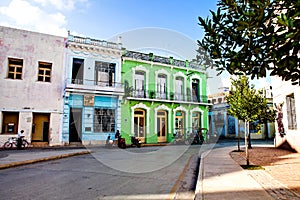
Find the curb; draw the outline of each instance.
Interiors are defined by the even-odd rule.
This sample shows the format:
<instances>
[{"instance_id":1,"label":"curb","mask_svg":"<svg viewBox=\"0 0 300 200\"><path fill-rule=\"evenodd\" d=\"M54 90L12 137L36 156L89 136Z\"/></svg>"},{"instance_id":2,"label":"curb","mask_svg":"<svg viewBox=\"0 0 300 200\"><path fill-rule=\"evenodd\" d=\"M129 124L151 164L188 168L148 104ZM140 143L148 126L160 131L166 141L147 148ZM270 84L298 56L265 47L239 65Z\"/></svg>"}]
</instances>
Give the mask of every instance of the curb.
<instances>
[{"instance_id":1,"label":"curb","mask_svg":"<svg viewBox=\"0 0 300 200\"><path fill-rule=\"evenodd\" d=\"M202 200L203 198L203 181L204 165L203 167L204 163L204 159L203 158L209 154L209 151L207 151L200 154L200 163L197 181L196 186L195 192L195 196L194 200Z\"/></svg>"},{"instance_id":2,"label":"curb","mask_svg":"<svg viewBox=\"0 0 300 200\"><path fill-rule=\"evenodd\" d=\"M78 152L63 154L55 156L46 157L35 159L22 161L9 163L7 164L0 164L0 170L15 167L25 165L32 164L34 163L47 161L60 159L70 157L80 155L89 154L92 152L90 151L80 151L82 152Z\"/></svg>"}]
</instances>

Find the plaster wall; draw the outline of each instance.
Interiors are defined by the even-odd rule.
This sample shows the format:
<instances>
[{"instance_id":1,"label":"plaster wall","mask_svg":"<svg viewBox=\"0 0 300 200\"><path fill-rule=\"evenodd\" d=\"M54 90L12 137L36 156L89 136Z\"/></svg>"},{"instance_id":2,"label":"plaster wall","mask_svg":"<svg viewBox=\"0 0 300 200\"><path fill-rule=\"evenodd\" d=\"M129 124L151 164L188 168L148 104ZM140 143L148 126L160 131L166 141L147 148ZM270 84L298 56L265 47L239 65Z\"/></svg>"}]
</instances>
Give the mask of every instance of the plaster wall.
<instances>
[{"instance_id":1,"label":"plaster wall","mask_svg":"<svg viewBox=\"0 0 300 200\"><path fill-rule=\"evenodd\" d=\"M272 81L273 91L273 98L274 104L278 104L283 103L282 111L283 113L283 122L285 133L286 135L282 138L279 133L278 130L278 126L276 122L275 128L276 132L275 143L276 146L279 146L286 141L298 152L300 152L300 86L298 85L292 85L291 82L287 81L282 81L281 78L277 77L273 77ZM287 96L291 94L294 94L295 101L296 121L297 124L296 129L293 130L288 128L287 108L286 97Z\"/></svg>"},{"instance_id":2,"label":"plaster wall","mask_svg":"<svg viewBox=\"0 0 300 200\"><path fill-rule=\"evenodd\" d=\"M50 138L53 138L48 143L59 143L59 137L57 137L61 129L60 120L62 112L64 76L63 77L64 59L64 49L65 39L61 37L33 32L5 27L0 26L0 86L0 111L19 112L19 125L18 130L24 129L29 141L31 136L32 117L32 113L50 113ZM8 78L8 58L23 59L22 79L12 79ZM51 82L44 82L38 81L38 62L40 61L50 63L52 64L51 77ZM6 136L0 135L2 137Z\"/></svg>"}]
</instances>

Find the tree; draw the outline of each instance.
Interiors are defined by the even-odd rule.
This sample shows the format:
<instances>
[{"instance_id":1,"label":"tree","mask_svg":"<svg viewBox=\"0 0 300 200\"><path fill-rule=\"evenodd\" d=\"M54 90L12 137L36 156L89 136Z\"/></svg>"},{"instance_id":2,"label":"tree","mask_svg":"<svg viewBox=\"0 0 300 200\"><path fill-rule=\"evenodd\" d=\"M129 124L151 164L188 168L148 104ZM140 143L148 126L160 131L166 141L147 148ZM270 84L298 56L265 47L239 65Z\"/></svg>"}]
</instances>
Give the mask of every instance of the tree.
<instances>
[{"instance_id":1,"label":"tree","mask_svg":"<svg viewBox=\"0 0 300 200\"><path fill-rule=\"evenodd\" d=\"M268 105L267 100L263 97L261 93L255 90L253 85L249 87L249 79L245 76L239 76L237 80L232 79L232 87L230 93L225 97L230 107L228 110L228 114L232 115L240 120L245 120L245 143L246 155L247 165L249 165L248 140L249 136L249 123L259 120L263 118L269 120L274 120L276 115L275 111L271 110Z\"/></svg>"},{"instance_id":2,"label":"tree","mask_svg":"<svg viewBox=\"0 0 300 200\"><path fill-rule=\"evenodd\" d=\"M299 79L300 75L300 56L296 55L300 52L300 0L267 0L263 1L257 0L221 0L217 4L218 8L216 12L211 11L212 18L205 18L199 17L199 25L204 29L205 35L201 41L198 41L199 47L199 53L211 58L214 61L212 66L221 73L226 70L231 74L239 75L244 74L249 75L253 78L266 77L268 69L272 75L278 75L285 81L291 80L293 84L300 83Z\"/></svg>"}]
</instances>

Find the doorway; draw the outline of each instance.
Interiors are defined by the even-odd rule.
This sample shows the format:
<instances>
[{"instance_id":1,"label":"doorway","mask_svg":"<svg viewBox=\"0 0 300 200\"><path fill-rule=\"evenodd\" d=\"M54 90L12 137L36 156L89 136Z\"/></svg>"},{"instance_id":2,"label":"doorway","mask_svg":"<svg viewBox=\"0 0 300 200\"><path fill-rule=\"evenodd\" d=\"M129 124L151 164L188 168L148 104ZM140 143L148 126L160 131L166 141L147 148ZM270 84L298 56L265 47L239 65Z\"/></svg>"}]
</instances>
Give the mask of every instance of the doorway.
<instances>
[{"instance_id":1,"label":"doorway","mask_svg":"<svg viewBox=\"0 0 300 200\"><path fill-rule=\"evenodd\" d=\"M69 142L81 142L81 138L82 122L82 109L80 108L70 108L70 113L69 130Z\"/></svg>"},{"instance_id":2,"label":"doorway","mask_svg":"<svg viewBox=\"0 0 300 200\"><path fill-rule=\"evenodd\" d=\"M145 139L146 131L145 133L146 128L145 115L145 111L141 109L136 109L134 112L134 136L137 137L143 142L145 141Z\"/></svg>"},{"instance_id":3,"label":"doorway","mask_svg":"<svg viewBox=\"0 0 300 200\"><path fill-rule=\"evenodd\" d=\"M167 112L163 110L161 110L157 112L157 132L158 142L166 142L167 125Z\"/></svg>"},{"instance_id":4,"label":"doorway","mask_svg":"<svg viewBox=\"0 0 300 200\"><path fill-rule=\"evenodd\" d=\"M49 142L49 124L50 114L48 113L33 113L33 117L32 132L32 141L35 142Z\"/></svg>"},{"instance_id":5,"label":"doorway","mask_svg":"<svg viewBox=\"0 0 300 200\"><path fill-rule=\"evenodd\" d=\"M73 58L72 73L72 84L83 84L83 77L84 65L84 61L83 59Z\"/></svg>"},{"instance_id":6,"label":"doorway","mask_svg":"<svg viewBox=\"0 0 300 200\"><path fill-rule=\"evenodd\" d=\"M184 127L185 129L184 125L185 127L184 118L184 112L180 111L178 111L176 112L175 121L175 130L177 134L178 137L184 137Z\"/></svg>"}]
</instances>

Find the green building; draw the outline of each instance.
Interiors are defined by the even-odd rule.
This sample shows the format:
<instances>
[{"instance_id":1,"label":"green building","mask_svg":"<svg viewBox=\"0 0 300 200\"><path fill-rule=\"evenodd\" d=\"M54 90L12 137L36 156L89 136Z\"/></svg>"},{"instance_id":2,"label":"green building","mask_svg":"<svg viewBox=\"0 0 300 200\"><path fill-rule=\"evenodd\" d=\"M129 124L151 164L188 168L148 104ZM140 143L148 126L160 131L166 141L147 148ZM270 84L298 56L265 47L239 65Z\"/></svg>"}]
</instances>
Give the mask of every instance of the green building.
<instances>
[{"instance_id":1,"label":"green building","mask_svg":"<svg viewBox=\"0 0 300 200\"><path fill-rule=\"evenodd\" d=\"M198 130L201 128L208 128L208 106L211 105L207 102L206 85L206 72L198 65L191 62L173 59L172 57L167 58L154 55L152 53L148 54L130 51L126 51L122 57L122 70L121 75L124 86L124 96L121 105L121 111L122 115L121 124L121 135L126 139L126 143L131 143L130 136L136 136L144 143L168 143L173 141L175 133L187 136L187 134Z\"/></svg>"}]
</instances>

